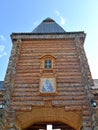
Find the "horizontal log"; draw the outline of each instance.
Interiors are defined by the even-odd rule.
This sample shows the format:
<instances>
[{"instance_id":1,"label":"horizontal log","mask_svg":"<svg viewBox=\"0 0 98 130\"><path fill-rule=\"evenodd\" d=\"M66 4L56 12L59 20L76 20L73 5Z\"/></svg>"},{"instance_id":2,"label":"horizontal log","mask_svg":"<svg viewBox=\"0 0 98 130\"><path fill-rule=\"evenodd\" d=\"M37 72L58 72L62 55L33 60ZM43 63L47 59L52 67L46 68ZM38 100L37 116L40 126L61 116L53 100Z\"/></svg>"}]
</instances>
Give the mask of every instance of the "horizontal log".
<instances>
[{"instance_id":1,"label":"horizontal log","mask_svg":"<svg viewBox=\"0 0 98 130\"><path fill-rule=\"evenodd\" d=\"M27 92L31 93L35 91L38 91L39 88L33 87L20 87L22 88L18 87L14 87L13 92L17 92L15 93L20 92Z\"/></svg>"},{"instance_id":2,"label":"horizontal log","mask_svg":"<svg viewBox=\"0 0 98 130\"><path fill-rule=\"evenodd\" d=\"M74 79L71 79L67 78L69 79L66 78L64 79L58 79L56 80L58 84L59 83L67 83L65 82L70 83L81 83L82 81L82 79L80 78L76 79L78 78Z\"/></svg>"},{"instance_id":3,"label":"horizontal log","mask_svg":"<svg viewBox=\"0 0 98 130\"><path fill-rule=\"evenodd\" d=\"M41 48L39 49L43 49L48 48L46 49L50 48L48 49L53 48L57 50L65 48L74 49L72 48L76 49L76 48L75 44L69 44L71 43L67 44L66 42L66 45L60 43L56 44L54 44L56 43L52 44L52 47L49 42L49 45L48 43L46 48L46 45L47 44L41 44L40 42L39 47L37 43L37 45L31 44L33 45L28 45L24 46L24 44L21 48L21 51L30 50L34 50L36 48L37 49Z\"/></svg>"},{"instance_id":4,"label":"horizontal log","mask_svg":"<svg viewBox=\"0 0 98 130\"><path fill-rule=\"evenodd\" d=\"M40 85L36 84L26 84L20 83L22 84L14 84L14 88L20 88L24 89L25 88L31 89L33 87L38 87Z\"/></svg>"},{"instance_id":5,"label":"horizontal log","mask_svg":"<svg viewBox=\"0 0 98 130\"><path fill-rule=\"evenodd\" d=\"M13 91L13 93L24 93L25 92L32 93L36 91L37 92L39 92L39 86L38 88L34 87L29 88L31 87L17 87L19 88L15 87ZM86 95L86 92L82 91L84 90L80 91L72 91L74 90L70 91L66 90L68 91L59 91L58 93L58 90L56 95L61 96L69 96L74 95L72 96L78 95L79 96Z\"/></svg>"},{"instance_id":6,"label":"horizontal log","mask_svg":"<svg viewBox=\"0 0 98 130\"><path fill-rule=\"evenodd\" d=\"M51 47L51 45L48 41L46 45L46 43L45 44L41 43L43 44L39 43L38 42L35 46L34 42L33 44L30 44L26 45L26 43L24 47L24 44L21 48L21 50L24 50L30 48L28 49L41 48L39 47L43 48L46 48L47 45L47 49L48 47L55 48L76 48L76 45L72 43L65 43L67 44L63 43L53 43Z\"/></svg>"},{"instance_id":7,"label":"horizontal log","mask_svg":"<svg viewBox=\"0 0 98 130\"><path fill-rule=\"evenodd\" d=\"M77 79L81 79L81 75L76 76L78 75L71 75L59 76L57 74L56 79L58 80L63 79L63 80L67 79L70 80Z\"/></svg>"},{"instance_id":8,"label":"horizontal log","mask_svg":"<svg viewBox=\"0 0 98 130\"><path fill-rule=\"evenodd\" d=\"M29 102L25 101L19 101L21 102L17 101L15 103L15 101L11 103L11 106L28 106L26 107L35 105L39 106L43 106L44 105L44 101L27 101Z\"/></svg>"},{"instance_id":9,"label":"horizontal log","mask_svg":"<svg viewBox=\"0 0 98 130\"><path fill-rule=\"evenodd\" d=\"M38 79L39 75L39 72L41 71L37 72L34 72L32 68L32 71L30 71L30 68L27 73L25 70L21 72L21 69L20 71L19 69L20 72L18 72L16 71L15 77L20 77L18 76L23 77L25 78L26 77L36 77L36 75Z\"/></svg>"},{"instance_id":10,"label":"horizontal log","mask_svg":"<svg viewBox=\"0 0 98 130\"><path fill-rule=\"evenodd\" d=\"M27 81L34 80L32 81L36 80L39 80L39 76L37 75L32 76L32 73L31 75L23 74L17 74L18 76L15 75L15 81L21 80L22 81L29 80Z\"/></svg>"},{"instance_id":11,"label":"horizontal log","mask_svg":"<svg viewBox=\"0 0 98 130\"><path fill-rule=\"evenodd\" d=\"M52 56L53 54L58 60L59 56L63 55L61 56L70 56L68 55L73 56L77 56L77 53L73 52L75 53L71 52L67 52L66 54L66 50L65 52L60 53L58 52L54 52L56 53L52 52ZM34 59L38 59L42 57L44 55L46 55L41 53L42 52L38 52L36 53L30 53L29 58L33 60L33 58L34 56ZM23 57L19 57L19 60L19 61L22 60L28 60L27 57L29 56L24 57L26 56L21 56ZM22 54L18 55L20 56Z\"/></svg>"},{"instance_id":12,"label":"horizontal log","mask_svg":"<svg viewBox=\"0 0 98 130\"><path fill-rule=\"evenodd\" d=\"M50 43L54 45L54 44L58 45L56 44L62 44L60 45L65 44L65 45L68 44L75 44L75 42L72 42L75 40L71 39L65 39L67 40L63 39L48 39L50 40L46 39L42 40L44 39L37 39L35 40L34 38L32 42L32 39L31 42L30 40L28 44L28 41L25 40L21 43L25 46L26 45L27 46L31 44L32 46L32 44L37 45L43 44L44 45L48 43L50 46Z\"/></svg>"},{"instance_id":13,"label":"horizontal log","mask_svg":"<svg viewBox=\"0 0 98 130\"><path fill-rule=\"evenodd\" d=\"M61 73L72 72L80 72L80 69L78 68L57 68L56 71L57 73L61 72L59 73L63 72Z\"/></svg>"},{"instance_id":14,"label":"horizontal log","mask_svg":"<svg viewBox=\"0 0 98 130\"><path fill-rule=\"evenodd\" d=\"M38 78L39 74L38 72L34 72L32 69L30 72L30 68L29 70L24 71L26 70L20 70L16 71L17 73L16 72L15 77L32 77L37 76ZM76 71L77 72L73 72L69 71L71 72L58 72L56 76L56 78L59 77L72 76L77 76L81 77L81 73ZM56 69L55 68L55 70L56 70Z\"/></svg>"},{"instance_id":15,"label":"horizontal log","mask_svg":"<svg viewBox=\"0 0 98 130\"><path fill-rule=\"evenodd\" d=\"M21 80L23 81L19 80L15 80L14 83L17 84L17 83L22 84L34 84L32 83L37 84L35 83L39 84L39 80L37 78L36 80L34 79L30 80Z\"/></svg>"},{"instance_id":16,"label":"horizontal log","mask_svg":"<svg viewBox=\"0 0 98 130\"><path fill-rule=\"evenodd\" d=\"M26 53L20 55L23 56L27 56L32 55L32 53L40 53L38 52L43 53L63 53L61 52L65 53L63 52L70 53L76 53L76 49L70 49L68 50L64 48L65 49L52 49L48 48L47 50L47 48L43 50L44 49L40 49L36 48L38 49L33 49L31 55L30 53L27 52L29 51L25 51ZM28 53L28 54L27 55L27 53Z\"/></svg>"},{"instance_id":17,"label":"horizontal log","mask_svg":"<svg viewBox=\"0 0 98 130\"><path fill-rule=\"evenodd\" d=\"M89 108L87 109L89 110L86 110L82 111L83 116L91 116L91 114Z\"/></svg>"},{"instance_id":18,"label":"horizontal log","mask_svg":"<svg viewBox=\"0 0 98 130\"><path fill-rule=\"evenodd\" d=\"M71 105L75 106L80 105L84 105L88 103L84 100L75 100L63 101L57 100L53 100L52 103L54 106L59 106L59 105L63 106L67 106Z\"/></svg>"},{"instance_id":19,"label":"horizontal log","mask_svg":"<svg viewBox=\"0 0 98 130\"><path fill-rule=\"evenodd\" d=\"M40 66L40 60L37 61L36 58L34 61L34 59L30 61L29 62L29 58L28 60L23 59L25 60L21 60L17 63L17 67L20 66L24 65L28 66L26 65L30 66L28 65L35 66ZM35 62L35 60L36 60L36 61ZM39 61L39 62L38 63L38 61Z\"/></svg>"},{"instance_id":20,"label":"horizontal log","mask_svg":"<svg viewBox=\"0 0 98 130\"><path fill-rule=\"evenodd\" d=\"M18 80L24 81L25 80L31 81L29 80L39 80L40 79L39 75L34 74L36 75L34 75L30 74L32 75L28 74L16 74L15 77L16 82ZM80 80L81 79L81 75L76 76L78 75L65 75L63 76L57 76L56 79L58 81L62 80L60 81L64 80L65 82L68 78L68 81L71 80L69 81L79 79ZM65 79L66 79L66 80L65 81Z\"/></svg>"},{"instance_id":21,"label":"horizontal log","mask_svg":"<svg viewBox=\"0 0 98 130\"><path fill-rule=\"evenodd\" d=\"M12 106L12 109L16 111L23 111L21 112L26 111L31 111L32 110L32 106Z\"/></svg>"},{"instance_id":22,"label":"horizontal log","mask_svg":"<svg viewBox=\"0 0 98 130\"><path fill-rule=\"evenodd\" d=\"M82 96L86 95L86 92L82 91L61 91L63 92L58 92L57 95L60 96L73 96L71 95L76 96Z\"/></svg>"},{"instance_id":23,"label":"horizontal log","mask_svg":"<svg viewBox=\"0 0 98 130\"><path fill-rule=\"evenodd\" d=\"M65 56L64 59L62 56L57 59L55 64L57 65L55 66L61 66L62 67L67 66L65 67L69 66L71 67L74 66L72 67L77 66L77 67L81 65L78 63L78 59L74 57L70 57L70 58ZM37 59L33 59L30 61L28 56L28 60L23 59L25 60L21 60L17 63L17 67L20 66L24 65L28 66L32 66L32 67L36 66L40 66L40 59L35 58ZM59 61L60 59L60 63ZM69 63L69 64L68 65L68 63Z\"/></svg>"},{"instance_id":24,"label":"horizontal log","mask_svg":"<svg viewBox=\"0 0 98 130\"><path fill-rule=\"evenodd\" d=\"M39 45L40 47L45 47L46 48L46 45L47 45L47 47L55 47L56 48L56 47L61 47L62 48L62 47L71 47L72 48L72 47L76 47L76 45L70 42L65 42L65 43L59 42L57 43L57 42L53 42L52 44L51 42L49 43L49 41L45 43L44 43L44 40L43 43L39 43L38 41L36 44L33 40L33 43L31 44L31 43L27 43L27 44L25 44L23 43L22 47L21 47L21 49L27 49L27 48L39 48ZM51 44L53 45L51 46ZM65 44L65 43L67 43Z\"/></svg>"},{"instance_id":25,"label":"horizontal log","mask_svg":"<svg viewBox=\"0 0 98 130\"><path fill-rule=\"evenodd\" d=\"M31 78L33 79L29 79L25 80L27 79L23 80L17 80L17 79L13 82L16 84L33 84L31 85L35 84L39 84L39 79L37 79ZM72 83L81 83L82 81L82 79L77 78L79 79L57 79L56 82L59 83L67 83L65 82L69 83L67 82Z\"/></svg>"},{"instance_id":26,"label":"horizontal log","mask_svg":"<svg viewBox=\"0 0 98 130\"><path fill-rule=\"evenodd\" d=\"M36 69L33 70L29 68L27 69L25 69L21 67L17 67L16 69L16 73L39 73L41 71L37 69L35 70Z\"/></svg>"},{"instance_id":27,"label":"horizontal log","mask_svg":"<svg viewBox=\"0 0 98 130\"><path fill-rule=\"evenodd\" d=\"M39 90L36 89L35 91L31 92L13 92L12 96L33 96L34 94L35 93Z\"/></svg>"},{"instance_id":28,"label":"horizontal log","mask_svg":"<svg viewBox=\"0 0 98 130\"><path fill-rule=\"evenodd\" d=\"M82 106L65 106L65 111L77 111L75 110L80 111L82 110Z\"/></svg>"},{"instance_id":29,"label":"horizontal log","mask_svg":"<svg viewBox=\"0 0 98 130\"><path fill-rule=\"evenodd\" d=\"M74 66L75 65L75 66L79 66L79 64L76 62L72 64L72 62L71 61L77 61L77 58L72 56L67 56L67 57L65 56L63 57L62 55L60 57L58 57L58 59L62 59L62 60L65 60L65 63L62 61L60 64L59 62L56 62L56 64L57 66L67 66L68 65L68 66ZM22 65L32 65L32 66L40 66L40 59L37 59L37 58L33 58L33 60L28 58L28 60L21 60L17 63L17 65L22 66ZM66 63L66 61L69 61L70 62L69 65L68 62ZM39 60L37 61L37 60ZM74 60L73 60L74 59ZM38 62L39 61L39 62Z\"/></svg>"},{"instance_id":30,"label":"horizontal log","mask_svg":"<svg viewBox=\"0 0 98 130\"><path fill-rule=\"evenodd\" d=\"M84 94L85 90L83 88L75 87L77 88L73 87L72 87L66 86L68 87L61 87L60 89L60 87L56 89L58 93L62 93L63 95L63 93L67 94L72 93L73 94L74 93L78 93L83 92Z\"/></svg>"},{"instance_id":31,"label":"horizontal log","mask_svg":"<svg viewBox=\"0 0 98 130\"><path fill-rule=\"evenodd\" d=\"M69 52L75 51L76 49L75 47L64 47L64 48L61 48L61 47L58 48L58 47L54 47L54 46L51 47L50 48L46 48L46 47L43 48L42 47L41 48L39 47L36 49L36 48L28 48L28 49L27 48L24 50L22 49L21 54L28 54L28 53L32 53L36 51L40 52L45 50L54 52L58 50L58 51L63 51L64 50L64 51L68 51ZM45 48L45 49L44 49Z\"/></svg>"},{"instance_id":32,"label":"horizontal log","mask_svg":"<svg viewBox=\"0 0 98 130\"><path fill-rule=\"evenodd\" d=\"M67 86L74 87L83 87L81 84L81 82L75 82L77 83L71 82L73 83L67 82L63 83L57 82L57 86L60 87L69 87Z\"/></svg>"},{"instance_id":33,"label":"horizontal log","mask_svg":"<svg viewBox=\"0 0 98 130\"><path fill-rule=\"evenodd\" d=\"M35 97L32 93L32 95L27 95L25 94L23 98L23 95L13 95L13 101L21 101L19 102L24 101L40 101L53 100L60 100L58 101L62 100L66 101L64 100L68 101L73 100L74 101L79 100L83 100L87 97L83 96L46 96L48 97L44 96L39 96L35 95Z\"/></svg>"},{"instance_id":34,"label":"horizontal log","mask_svg":"<svg viewBox=\"0 0 98 130\"><path fill-rule=\"evenodd\" d=\"M84 121L83 124L84 127L90 127L86 129L88 129L91 128L92 124L91 120L89 121Z\"/></svg>"},{"instance_id":35,"label":"horizontal log","mask_svg":"<svg viewBox=\"0 0 98 130\"><path fill-rule=\"evenodd\" d=\"M26 40L22 42L22 45L25 46L32 45L30 46L34 45L32 46L36 45L34 46L45 45L46 47L47 43L49 46L50 44L55 45L59 45L57 44L62 45L68 45L66 44L70 45L68 44L75 45L75 42L73 42L73 39L65 39L67 40L63 39L54 39L56 40L52 39L48 39L50 40L44 39L45 40L39 39L34 40L33 38L33 41L29 41L29 44L27 40L26 42Z\"/></svg>"},{"instance_id":36,"label":"horizontal log","mask_svg":"<svg viewBox=\"0 0 98 130\"><path fill-rule=\"evenodd\" d=\"M85 121L90 121L90 117L88 116L84 116L81 118Z\"/></svg>"},{"instance_id":37,"label":"horizontal log","mask_svg":"<svg viewBox=\"0 0 98 130\"><path fill-rule=\"evenodd\" d=\"M29 67L23 66L25 67L17 67L16 69L16 73L27 73L25 72L32 73L40 73L41 68L37 69L33 69L32 66L27 66ZM55 68L52 70L54 70L58 73L62 73L62 74L70 72L68 73L81 73L79 68Z\"/></svg>"}]
</instances>

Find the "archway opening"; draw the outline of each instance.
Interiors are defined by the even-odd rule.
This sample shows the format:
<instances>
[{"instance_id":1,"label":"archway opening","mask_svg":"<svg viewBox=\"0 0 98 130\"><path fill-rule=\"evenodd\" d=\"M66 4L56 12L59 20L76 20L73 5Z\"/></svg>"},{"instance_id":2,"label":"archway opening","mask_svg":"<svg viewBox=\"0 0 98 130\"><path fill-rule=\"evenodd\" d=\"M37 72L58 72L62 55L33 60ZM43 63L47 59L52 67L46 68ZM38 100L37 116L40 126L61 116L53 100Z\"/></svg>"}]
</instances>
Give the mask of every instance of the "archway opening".
<instances>
[{"instance_id":1,"label":"archway opening","mask_svg":"<svg viewBox=\"0 0 98 130\"><path fill-rule=\"evenodd\" d=\"M71 127L66 124L59 122L39 122L35 124L34 124L29 127L23 130L75 130L75 129Z\"/></svg>"},{"instance_id":2,"label":"archway opening","mask_svg":"<svg viewBox=\"0 0 98 130\"><path fill-rule=\"evenodd\" d=\"M22 113L20 112L16 113L17 119L15 122L16 123L16 127L22 128L20 129L23 130L30 130L34 129L32 130L46 129L46 127L48 124L52 124L54 130L56 126L56 128L59 128L57 129L63 128L61 130L79 130L81 126L82 119L82 115L81 111L65 111L64 107L60 108L54 107L51 106L51 102L46 102L47 104L46 103L44 107L33 107L32 111L28 112L22 112ZM57 127L57 125L63 126L61 127ZM64 129L63 129L64 126L66 128ZM42 126L40 127L37 126Z\"/></svg>"}]
</instances>

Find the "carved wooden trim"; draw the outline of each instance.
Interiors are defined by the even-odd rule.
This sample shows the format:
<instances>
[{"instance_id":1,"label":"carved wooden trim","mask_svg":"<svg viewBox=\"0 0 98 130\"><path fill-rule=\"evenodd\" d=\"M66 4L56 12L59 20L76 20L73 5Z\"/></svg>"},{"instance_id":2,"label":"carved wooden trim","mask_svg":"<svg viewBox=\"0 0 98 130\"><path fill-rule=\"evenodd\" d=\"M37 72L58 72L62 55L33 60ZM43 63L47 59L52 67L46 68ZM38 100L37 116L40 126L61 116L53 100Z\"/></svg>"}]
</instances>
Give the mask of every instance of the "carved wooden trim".
<instances>
[{"instance_id":1,"label":"carved wooden trim","mask_svg":"<svg viewBox=\"0 0 98 130\"><path fill-rule=\"evenodd\" d=\"M45 72L46 75L48 72L48 76L50 73L53 73L54 75L55 71L55 60L56 60L55 56L51 55L43 55L45 56L41 56L40 60L41 58L40 63L40 71L42 76ZM48 60L46 59L51 60L52 64L52 67L50 68L44 68L44 64L45 60Z\"/></svg>"},{"instance_id":2,"label":"carved wooden trim","mask_svg":"<svg viewBox=\"0 0 98 130\"><path fill-rule=\"evenodd\" d=\"M55 60L56 58L52 55L45 55L41 57L41 68L44 68L44 62L46 59L50 59L52 62L52 68L54 68L55 64Z\"/></svg>"}]
</instances>

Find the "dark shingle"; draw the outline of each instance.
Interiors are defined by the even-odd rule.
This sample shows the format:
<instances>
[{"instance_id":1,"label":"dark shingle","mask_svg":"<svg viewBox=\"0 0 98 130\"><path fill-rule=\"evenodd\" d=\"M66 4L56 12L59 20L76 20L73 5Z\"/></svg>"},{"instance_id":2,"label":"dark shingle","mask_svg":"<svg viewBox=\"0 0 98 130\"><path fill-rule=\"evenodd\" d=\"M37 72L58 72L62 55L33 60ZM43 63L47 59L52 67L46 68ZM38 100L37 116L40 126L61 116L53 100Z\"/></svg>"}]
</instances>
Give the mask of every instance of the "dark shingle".
<instances>
[{"instance_id":1,"label":"dark shingle","mask_svg":"<svg viewBox=\"0 0 98 130\"><path fill-rule=\"evenodd\" d=\"M48 18L44 20L43 19L42 23L37 26L33 31L33 33L65 33L65 30L60 26L52 19L50 18Z\"/></svg>"}]
</instances>

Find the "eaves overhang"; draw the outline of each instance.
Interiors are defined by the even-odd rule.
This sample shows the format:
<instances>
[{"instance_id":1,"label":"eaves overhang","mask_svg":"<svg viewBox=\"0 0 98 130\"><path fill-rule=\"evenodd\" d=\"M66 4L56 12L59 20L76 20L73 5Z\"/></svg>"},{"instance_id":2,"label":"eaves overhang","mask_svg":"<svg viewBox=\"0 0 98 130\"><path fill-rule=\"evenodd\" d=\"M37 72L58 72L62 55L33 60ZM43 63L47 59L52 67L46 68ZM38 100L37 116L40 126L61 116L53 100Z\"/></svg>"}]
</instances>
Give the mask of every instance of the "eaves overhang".
<instances>
[{"instance_id":1,"label":"eaves overhang","mask_svg":"<svg viewBox=\"0 0 98 130\"><path fill-rule=\"evenodd\" d=\"M84 32L85 31L82 31L78 32L71 32L61 33L57 33L53 34L55 33L51 34L53 33L50 34L46 33L48 34L44 34L36 33L38 34L34 33L12 33L11 36L12 41L21 40L26 40L41 39L70 39L81 38L83 42L84 42L86 35Z\"/></svg>"}]
</instances>

